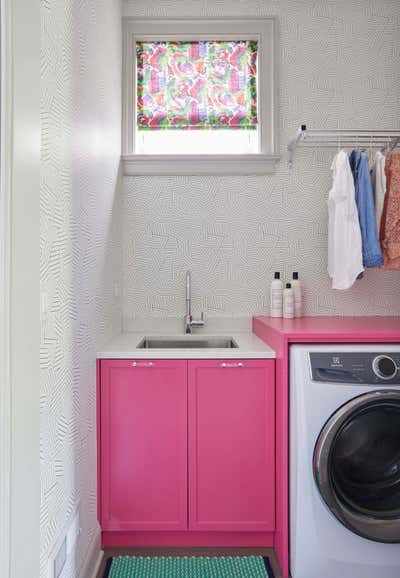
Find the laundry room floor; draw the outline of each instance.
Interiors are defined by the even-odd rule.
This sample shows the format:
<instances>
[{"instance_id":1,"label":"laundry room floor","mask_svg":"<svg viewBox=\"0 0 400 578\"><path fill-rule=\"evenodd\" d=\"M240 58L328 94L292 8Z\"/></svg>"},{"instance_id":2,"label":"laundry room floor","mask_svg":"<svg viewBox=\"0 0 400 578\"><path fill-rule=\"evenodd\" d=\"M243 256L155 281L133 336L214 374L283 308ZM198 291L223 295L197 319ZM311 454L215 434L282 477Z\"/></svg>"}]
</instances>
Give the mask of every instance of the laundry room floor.
<instances>
[{"instance_id":1,"label":"laundry room floor","mask_svg":"<svg viewBox=\"0 0 400 578\"><path fill-rule=\"evenodd\" d=\"M107 559L114 556L222 556L259 555L268 557L274 574L274 578L283 578L279 566L275 552L273 548L189 548L185 549L179 548L105 548L104 555L102 563L98 573L97 578L103 578Z\"/></svg>"}]
</instances>

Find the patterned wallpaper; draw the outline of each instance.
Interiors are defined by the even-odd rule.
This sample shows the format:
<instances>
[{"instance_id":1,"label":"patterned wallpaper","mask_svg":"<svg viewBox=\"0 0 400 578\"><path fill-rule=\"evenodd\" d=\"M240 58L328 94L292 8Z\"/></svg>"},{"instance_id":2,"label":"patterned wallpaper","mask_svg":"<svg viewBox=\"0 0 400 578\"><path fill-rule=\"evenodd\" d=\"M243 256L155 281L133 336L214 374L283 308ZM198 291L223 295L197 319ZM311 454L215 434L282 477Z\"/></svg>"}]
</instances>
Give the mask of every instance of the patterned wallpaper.
<instances>
[{"instance_id":1,"label":"patterned wallpaper","mask_svg":"<svg viewBox=\"0 0 400 578\"><path fill-rule=\"evenodd\" d=\"M120 145L120 67L121 49L119 0L42 0L42 104L41 285L43 305L41 363L42 372L41 417L42 510L41 514L42 578L46 571L47 557L79 501L82 528L75 566L67 567L64 578L77 578L96 532L95 347L120 329L120 303L112 291L122 272L123 315L127 325L139 317L181 316L184 308L184 271L192 268L194 310L205 309L210 316L241 316L268 310L268 286L274 270L299 271L306 284L306 312L320 314L400 314L399 273L371 271L349 292L341 293L330 291L326 268L327 216L326 201L330 180L331 151L299 150L293 171L288 171L285 157L275 175L262 177L158 177L123 178L121 204L117 194ZM400 128L400 5L397 0L327 0L323 2L279 0L138 0L126 3L137 17L278 15L280 23L280 134L282 153L295 128L302 122L316 128Z\"/></svg>"},{"instance_id":2,"label":"patterned wallpaper","mask_svg":"<svg viewBox=\"0 0 400 578\"><path fill-rule=\"evenodd\" d=\"M97 343L109 338L120 329L120 305L113 295L113 282L120 282L120 208L117 193L120 150L121 80L121 17L119 0L42 0L42 108L41 253L42 329L41 364L41 457L42 479L41 524L41 576L47 578L47 559L79 501L81 532L78 540L76 557L63 573L63 578L78 578L96 534L95 355Z\"/></svg>"},{"instance_id":3,"label":"patterned wallpaper","mask_svg":"<svg viewBox=\"0 0 400 578\"><path fill-rule=\"evenodd\" d=\"M400 3L396 0L327 0L323 2L280 0L136 0L124 3L127 10L136 17L213 16L278 16L280 27L280 139L283 158L275 175L262 177L125 177L123 184L123 315L126 327L133 327L138 317L180 316L184 310L184 272L189 267L193 274L195 313L204 308L210 316L242 316L269 311L269 284L274 270L281 270L288 279L293 270L298 270L306 286L306 313L311 314L355 315L368 314L400 314L400 273L369 270L350 292L331 291L327 271L327 195L330 184L330 167L334 151L304 149L299 151L292 172L287 169L285 146L299 124L305 122L311 128L400 128Z\"/></svg>"}]
</instances>

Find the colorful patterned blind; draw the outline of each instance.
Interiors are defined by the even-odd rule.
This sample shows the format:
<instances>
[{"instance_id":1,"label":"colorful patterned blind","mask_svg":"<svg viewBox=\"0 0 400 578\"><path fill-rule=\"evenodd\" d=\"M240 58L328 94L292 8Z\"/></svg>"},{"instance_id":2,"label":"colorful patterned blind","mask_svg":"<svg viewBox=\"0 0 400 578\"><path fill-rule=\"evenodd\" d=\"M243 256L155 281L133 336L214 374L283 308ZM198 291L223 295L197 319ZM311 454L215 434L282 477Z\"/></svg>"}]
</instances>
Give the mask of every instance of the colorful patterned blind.
<instances>
[{"instance_id":1,"label":"colorful patterned blind","mask_svg":"<svg viewBox=\"0 0 400 578\"><path fill-rule=\"evenodd\" d=\"M137 70L137 125L139 130L182 129L194 130L199 129L256 129L257 121L257 41L216 41L136 42Z\"/></svg>"}]
</instances>

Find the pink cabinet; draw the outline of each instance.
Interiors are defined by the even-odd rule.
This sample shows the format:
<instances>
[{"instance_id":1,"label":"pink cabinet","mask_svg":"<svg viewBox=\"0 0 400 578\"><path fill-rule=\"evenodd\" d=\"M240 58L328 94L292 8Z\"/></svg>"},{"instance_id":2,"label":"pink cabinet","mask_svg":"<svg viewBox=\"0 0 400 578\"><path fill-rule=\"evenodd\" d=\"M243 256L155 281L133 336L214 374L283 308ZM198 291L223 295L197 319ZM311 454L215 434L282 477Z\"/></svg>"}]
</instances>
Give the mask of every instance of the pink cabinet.
<instances>
[{"instance_id":1,"label":"pink cabinet","mask_svg":"<svg viewBox=\"0 0 400 578\"><path fill-rule=\"evenodd\" d=\"M275 406L274 360L206 360L196 361L188 361L189 406L189 528L193 530L224 531L273 531L275 524Z\"/></svg>"},{"instance_id":2,"label":"pink cabinet","mask_svg":"<svg viewBox=\"0 0 400 578\"><path fill-rule=\"evenodd\" d=\"M109 545L163 544L162 531L173 531L177 545L219 545L218 536L224 535L223 544L236 544L232 531L242 545L246 543L245 533L257 533L262 539L252 538L248 545L264 544L275 528L275 392L273 360L102 360L100 364L98 409L99 423L99 516L104 540L110 540ZM172 545L171 538L165 538L165 544ZM113 543L111 535L120 536Z\"/></svg>"},{"instance_id":3,"label":"pink cabinet","mask_svg":"<svg viewBox=\"0 0 400 578\"><path fill-rule=\"evenodd\" d=\"M100 407L100 468L101 524L103 531L180 530L187 528L187 362L179 360L103 360L101 364Z\"/></svg>"}]
</instances>

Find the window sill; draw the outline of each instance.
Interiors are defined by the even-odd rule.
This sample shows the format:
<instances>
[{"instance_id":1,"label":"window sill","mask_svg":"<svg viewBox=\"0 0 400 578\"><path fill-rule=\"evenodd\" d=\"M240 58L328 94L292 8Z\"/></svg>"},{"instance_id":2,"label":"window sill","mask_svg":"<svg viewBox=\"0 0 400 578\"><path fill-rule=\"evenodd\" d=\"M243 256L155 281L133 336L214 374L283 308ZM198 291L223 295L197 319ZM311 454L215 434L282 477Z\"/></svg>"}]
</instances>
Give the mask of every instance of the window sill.
<instances>
[{"instance_id":1,"label":"window sill","mask_svg":"<svg viewBox=\"0 0 400 578\"><path fill-rule=\"evenodd\" d=\"M240 154L236 155L138 155L126 155L122 157L123 171L126 176L153 175L163 176L168 175L256 175L271 174L276 171L276 167L280 159L279 155L254 154L244 155Z\"/></svg>"}]
</instances>

